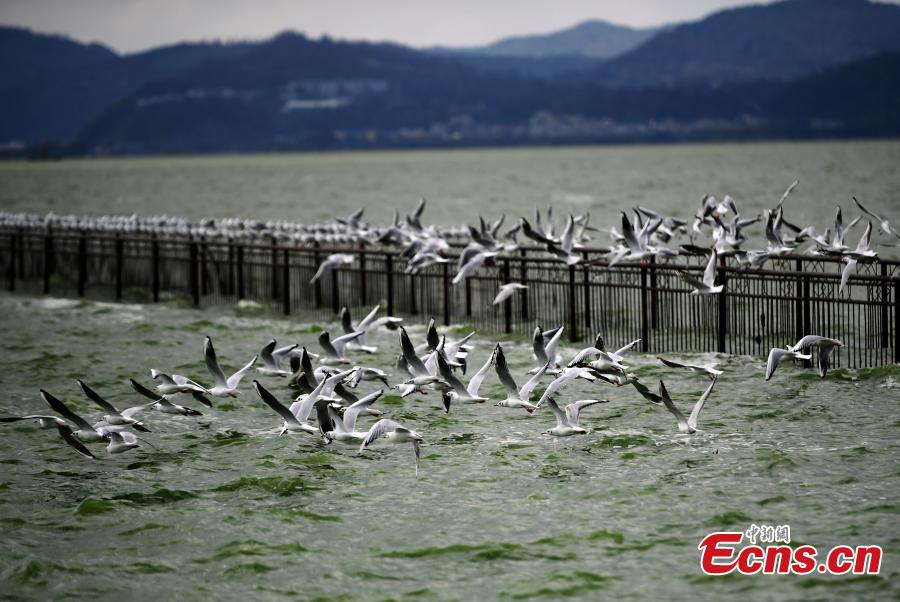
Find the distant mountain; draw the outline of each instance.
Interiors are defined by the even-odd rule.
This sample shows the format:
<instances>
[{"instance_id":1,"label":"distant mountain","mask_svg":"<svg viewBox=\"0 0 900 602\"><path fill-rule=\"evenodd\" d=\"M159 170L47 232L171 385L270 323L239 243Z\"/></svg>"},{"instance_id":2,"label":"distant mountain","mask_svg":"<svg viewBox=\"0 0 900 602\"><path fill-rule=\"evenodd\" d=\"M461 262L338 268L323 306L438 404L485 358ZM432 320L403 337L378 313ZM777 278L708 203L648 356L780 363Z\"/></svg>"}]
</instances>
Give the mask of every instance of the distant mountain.
<instances>
[{"instance_id":1,"label":"distant mountain","mask_svg":"<svg viewBox=\"0 0 900 602\"><path fill-rule=\"evenodd\" d=\"M596 59L608 59L625 53L635 48L659 32L661 28L637 29L614 24L601 20L589 20L565 29L546 34L525 35L505 38L486 46L443 50L447 51L496 57L523 57L540 58L564 56L581 56Z\"/></svg>"},{"instance_id":2,"label":"distant mountain","mask_svg":"<svg viewBox=\"0 0 900 602\"><path fill-rule=\"evenodd\" d=\"M0 138L11 138L27 141L71 139L88 123L113 103L149 82L172 75L212 59L235 56L244 52L253 45L210 43L181 44L123 56L97 44L84 44L62 37L44 35L17 28L0 27L0 61L4 76L0 81Z\"/></svg>"},{"instance_id":3,"label":"distant mountain","mask_svg":"<svg viewBox=\"0 0 900 602\"><path fill-rule=\"evenodd\" d=\"M660 33L630 52L606 62L593 73L594 79L607 85L653 86L700 82L715 84L766 79L785 80L812 73L825 68L868 56L900 50L900 6L860 0L789 0L772 4L744 7L718 12L698 22L685 24Z\"/></svg>"},{"instance_id":4,"label":"distant mountain","mask_svg":"<svg viewBox=\"0 0 900 602\"><path fill-rule=\"evenodd\" d=\"M171 77L147 84L103 112L78 138L95 152L116 154L204 152L551 143L594 141L740 139L764 137L869 136L898 135L900 128L895 99L900 96L900 55L866 59L793 82L740 83L714 87L700 84L647 88L607 88L585 80L555 81L479 72L458 61L393 45L310 40L298 34L285 34L239 55L208 61ZM839 90L846 85L855 87L851 95ZM853 109L857 102L872 118Z\"/></svg>"}]
</instances>

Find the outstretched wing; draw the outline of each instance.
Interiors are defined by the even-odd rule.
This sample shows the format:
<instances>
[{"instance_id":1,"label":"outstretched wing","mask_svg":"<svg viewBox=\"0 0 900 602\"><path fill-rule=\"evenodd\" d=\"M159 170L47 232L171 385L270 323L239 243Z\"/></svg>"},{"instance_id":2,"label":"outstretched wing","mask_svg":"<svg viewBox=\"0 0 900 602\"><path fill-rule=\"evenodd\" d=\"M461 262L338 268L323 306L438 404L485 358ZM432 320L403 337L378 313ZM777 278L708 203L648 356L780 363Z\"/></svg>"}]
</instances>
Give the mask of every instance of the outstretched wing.
<instances>
[{"instance_id":1,"label":"outstretched wing","mask_svg":"<svg viewBox=\"0 0 900 602\"><path fill-rule=\"evenodd\" d=\"M96 459L92 452L85 447L77 438L74 434L72 429L67 425L58 424L57 429L61 437L72 447L79 453L84 456L91 459Z\"/></svg>"},{"instance_id":2,"label":"outstretched wing","mask_svg":"<svg viewBox=\"0 0 900 602\"><path fill-rule=\"evenodd\" d=\"M404 328L400 327L400 334L401 352L407 365L412 372L414 376L424 376L429 374L429 373L422 361L416 354L415 349ZM438 345L436 341L435 346Z\"/></svg>"},{"instance_id":3,"label":"outstretched wing","mask_svg":"<svg viewBox=\"0 0 900 602\"><path fill-rule=\"evenodd\" d=\"M677 408L671 399L663 381L659 380L659 390L664 406L675 416L680 431L688 431L688 425L684 416Z\"/></svg>"},{"instance_id":4,"label":"outstretched wing","mask_svg":"<svg viewBox=\"0 0 900 602\"><path fill-rule=\"evenodd\" d=\"M699 415L710 395L716 383L717 379L714 377L705 391L701 396L692 409L690 416L688 417L687 424L691 431L696 431Z\"/></svg>"},{"instance_id":5,"label":"outstretched wing","mask_svg":"<svg viewBox=\"0 0 900 602\"><path fill-rule=\"evenodd\" d=\"M380 390L366 396L349 406L344 413L343 422L345 429L349 431L355 431L355 427L358 416L361 411L369 407L382 396L384 391Z\"/></svg>"},{"instance_id":6,"label":"outstretched wing","mask_svg":"<svg viewBox=\"0 0 900 602\"><path fill-rule=\"evenodd\" d=\"M367 433L360 446L359 453L361 453L372 443L387 433L400 428L405 428L399 423L390 419L382 419L373 424Z\"/></svg>"},{"instance_id":7,"label":"outstretched wing","mask_svg":"<svg viewBox=\"0 0 900 602\"><path fill-rule=\"evenodd\" d=\"M461 396L466 397L469 395L468 391L461 381L454 375L450 367L441 352L437 352L438 370L442 379L456 391Z\"/></svg>"},{"instance_id":8,"label":"outstretched wing","mask_svg":"<svg viewBox=\"0 0 900 602\"><path fill-rule=\"evenodd\" d=\"M228 389L234 389L237 387L244 376L253 366L258 358L255 354L252 359L243 367L228 378L226 382Z\"/></svg>"},{"instance_id":9,"label":"outstretched wing","mask_svg":"<svg viewBox=\"0 0 900 602\"><path fill-rule=\"evenodd\" d=\"M50 406L53 410L80 428L90 431L94 430L92 425L71 410L60 400L45 390L40 388L40 393L42 397Z\"/></svg>"},{"instance_id":10,"label":"outstretched wing","mask_svg":"<svg viewBox=\"0 0 900 602\"><path fill-rule=\"evenodd\" d=\"M467 387L469 394L473 396L477 396L481 384L494 362L495 354L493 350L489 357L483 366L471 378Z\"/></svg>"},{"instance_id":11,"label":"outstretched wing","mask_svg":"<svg viewBox=\"0 0 900 602\"><path fill-rule=\"evenodd\" d=\"M518 398L519 392L516 384L510 373L502 347L498 344L496 347L495 370L499 379L505 388L509 397L513 399Z\"/></svg>"},{"instance_id":12,"label":"outstretched wing","mask_svg":"<svg viewBox=\"0 0 900 602\"><path fill-rule=\"evenodd\" d=\"M220 387L227 387L227 380L220 366L210 337L207 336L205 340L204 351L207 368L213 378L214 385Z\"/></svg>"},{"instance_id":13,"label":"outstretched wing","mask_svg":"<svg viewBox=\"0 0 900 602\"><path fill-rule=\"evenodd\" d=\"M550 365L548 361L522 387L518 393L518 398L524 401L528 401L534 388L539 384L541 379L546 372Z\"/></svg>"},{"instance_id":14,"label":"outstretched wing","mask_svg":"<svg viewBox=\"0 0 900 602\"><path fill-rule=\"evenodd\" d=\"M112 404L103 398L83 381L81 380L76 380L86 397L87 397L99 406L103 410L111 414L117 414L118 412Z\"/></svg>"}]
</instances>

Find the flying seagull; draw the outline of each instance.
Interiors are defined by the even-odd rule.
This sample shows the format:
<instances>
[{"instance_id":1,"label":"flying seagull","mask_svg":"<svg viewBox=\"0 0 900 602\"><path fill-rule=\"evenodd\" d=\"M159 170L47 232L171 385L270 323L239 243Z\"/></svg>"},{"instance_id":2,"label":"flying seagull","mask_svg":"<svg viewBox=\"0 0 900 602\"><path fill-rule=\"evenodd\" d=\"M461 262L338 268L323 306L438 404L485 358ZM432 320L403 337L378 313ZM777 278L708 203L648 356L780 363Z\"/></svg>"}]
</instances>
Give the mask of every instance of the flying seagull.
<instances>
[{"instance_id":1,"label":"flying seagull","mask_svg":"<svg viewBox=\"0 0 900 602\"><path fill-rule=\"evenodd\" d=\"M216 397L238 397L240 393L237 388L244 375L252 368L257 359L256 355L242 368L227 378L220 367L210 336L205 337L204 351L206 364L209 373L213 376L214 386L208 389L209 393Z\"/></svg>"},{"instance_id":2,"label":"flying seagull","mask_svg":"<svg viewBox=\"0 0 900 602\"><path fill-rule=\"evenodd\" d=\"M677 423L679 432L690 434L696 432L699 415L710 395L718 379L714 375L711 381L707 388L693 407L690 416L686 419L673 403L663 381L659 380L659 393L666 408L675 416Z\"/></svg>"}]
</instances>

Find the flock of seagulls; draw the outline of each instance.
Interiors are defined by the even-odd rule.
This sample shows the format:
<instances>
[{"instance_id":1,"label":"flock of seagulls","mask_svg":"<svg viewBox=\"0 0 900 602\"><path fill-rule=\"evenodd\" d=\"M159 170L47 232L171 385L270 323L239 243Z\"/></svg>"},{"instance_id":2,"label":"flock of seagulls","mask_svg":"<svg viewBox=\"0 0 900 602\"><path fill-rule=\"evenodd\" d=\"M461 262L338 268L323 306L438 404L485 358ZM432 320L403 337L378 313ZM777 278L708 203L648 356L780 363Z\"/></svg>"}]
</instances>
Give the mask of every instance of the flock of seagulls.
<instances>
[{"instance_id":1,"label":"flock of seagulls","mask_svg":"<svg viewBox=\"0 0 900 602\"><path fill-rule=\"evenodd\" d=\"M642 206L620 213L620 224L606 229L593 226L590 214L566 216L560 224L554 217L552 205L544 213L536 209L532 220L522 217L508 226L504 214L492 222L480 217L478 225L448 227L424 224L423 219L426 203L424 199L403 219L396 210L390 225L378 226L363 221L364 209L326 223L305 224L283 220L264 221L235 218L190 220L168 216L83 216L0 212L0 227L145 235L168 237L184 236L237 241L274 241L286 244L321 244L334 246L367 244L398 247L408 273L416 273L430 266L449 263L457 256L452 284L459 285L503 253L512 253L527 244L531 249L538 247L567 267L583 263L615 265L622 262L664 261L682 255L710 257L701 280L686 272L681 275L694 294L705 295L722 292L715 278L719 258L732 257L742 266L757 267L790 254L835 258L843 262L840 289L842 293L860 262L877 261L878 255L872 247L873 219L886 246L900 246L900 231L887 219L865 207L855 196L852 200L861 214L844 225L841 206L836 208L834 222L821 231L813 226L797 226L785 217L786 202L799 183L794 180L773 206L756 215L742 215L734 198L705 195L691 220L679 219ZM354 254L340 252L326 256L311 279L312 283L357 260ZM765 249L744 249L750 226L764 222ZM493 303L499 305L527 286L517 282L502 283ZM854 248L845 241L851 230L865 219L865 227ZM589 250L590 260L580 251Z\"/></svg>"},{"instance_id":2,"label":"flock of seagulls","mask_svg":"<svg viewBox=\"0 0 900 602\"><path fill-rule=\"evenodd\" d=\"M418 431L391 418L374 406L387 390L395 389L400 396L439 397L444 410L449 413L455 404L481 404L490 401L497 407L523 410L528 416L540 416L543 405L551 408L556 424L542 432L560 438L589 432L579 423L582 411L610 400L601 397L561 402L569 385L580 379L601 391L603 386L632 387L643 399L672 413L680 433L697 433L700 415L722 373L714 364L696 365L659 357L660 364L674 370L687 370L708 378L710 382L686 418L676 406L662 379L654 392L625 363L640 339L610 351L599 334L592 345L576 352L567 362L558 348L564 327L547 330L536 328L532 337L533 367L514 377L501 343L494 343L476 372L468 374L469 357L475 352L474 332L454 341L439 333L432 319L423 341L414 342L398 317L380 316L378 305L355 326L348 309L342 309L341 328L350 332L334 338L327 330L319 333L317 353L298 343L279 347L274 339L267 342L256 355L227 377L210 337L204 339L203 350L208 377L207 384L151 367L151 386L130 378L131 389L145 401L120 410L85 381L76 381L82 395L99 409L94 421L86 419L49 391L39 390L51 413L0 417L0 423L34 421L41 429L55 429L63 440L84 457L96 458L89 445L105 442L108 454L119 454L149 443L143 437L152 431L152 412L195 418L205 414L181 403L215 408L213 400L239 398L246 392L241 385L253 374L251 388L260 402L276 413L281 425L273 425L273 434L302 433L315 436L327 443L336 442L356 445L360 454L379 440L412 445L417 475L423 437ZM787 349L772 349L764 377L769 381L778 365L787 358L807 360L812 356L806 350L817 348L821 377L827 372L829 354L841 341L810 334ZM396 360L390 372L364 363L378 348L365 344L365 335L382 328L396 333ZM481 387L492 373L503 387L503 397L494 398ZM289 397L274 388L291 389Z\"/></svg>"}]
</instances>

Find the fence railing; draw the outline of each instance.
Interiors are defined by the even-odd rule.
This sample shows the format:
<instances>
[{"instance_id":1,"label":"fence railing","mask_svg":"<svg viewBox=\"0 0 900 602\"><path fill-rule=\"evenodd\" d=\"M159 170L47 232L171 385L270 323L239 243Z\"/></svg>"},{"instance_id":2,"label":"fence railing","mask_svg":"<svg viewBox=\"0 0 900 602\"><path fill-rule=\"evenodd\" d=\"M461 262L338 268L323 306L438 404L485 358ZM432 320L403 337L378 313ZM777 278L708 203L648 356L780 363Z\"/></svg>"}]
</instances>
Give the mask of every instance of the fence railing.
<instances>
[{"instance_id":1,"label":"fence railing","mask_svg":"<svg viewBox=\"0 0 900 602\"><path fill-rule=\"evenodd\" d=\"M365 245L337 248L239 242L218 239L162 238L34 229L0 230L0 266L10 291L119 300L159 301L162 295L181 295L195 305L230 303L244 299L280 307L284 314L300 312L319 319L333 317L345 304L358 314L379 302L389 314L425 320L432 316L445 324L466 324L482 331L529 334L536 324L546 328L565 324L570 342L589 340L599 331L612 344L640 338L645 352L717 352L765 357L771 347L787 345L810 333L837 338L845 344L833 354L833 365L857 368L900 362L900 263L888 261L861 262L844 291L839 292L842 262L828 257L792 256L770 262L765 269L748 269L721 257L718 278L725 288L720 295L696 296L678 275L682 271L702 272L707 258L683 256L665 262L625 263L610 267L597 249L582 249L583 263L569 267L530 248L499 256L461 284L451 285L456 263L431 266L414 275L405 273L406 262L394 248ZM352 253L357 261L309 284L320 262L332 252ZM529 287L498 306L491 305L500 284L516 280Z\"/></svg>"}]
</instances>

